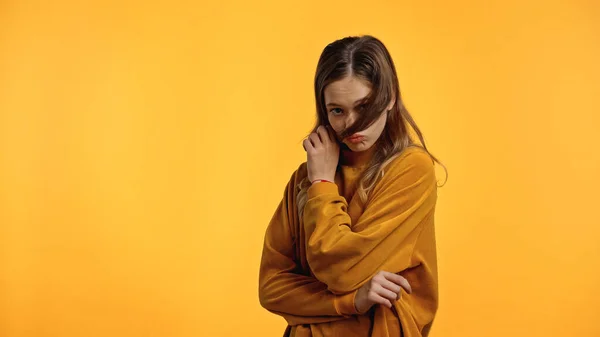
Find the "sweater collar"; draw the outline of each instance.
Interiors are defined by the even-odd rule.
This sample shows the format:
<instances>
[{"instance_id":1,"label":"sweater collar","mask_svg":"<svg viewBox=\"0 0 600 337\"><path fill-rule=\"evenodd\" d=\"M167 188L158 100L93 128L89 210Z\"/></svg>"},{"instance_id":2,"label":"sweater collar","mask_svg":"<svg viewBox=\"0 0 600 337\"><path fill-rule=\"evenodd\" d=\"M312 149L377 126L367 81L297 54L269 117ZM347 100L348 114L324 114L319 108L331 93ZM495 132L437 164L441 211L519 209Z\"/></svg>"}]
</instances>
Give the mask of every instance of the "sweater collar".
<instances>
[{"instance_id":1,"label":"sweater collar","mask_svg":"<svg viewBox=\"0 0 600 337\"><path fill-rule=\"evenodd\" d=\"M345 147L341 150L340 157L340 165L346 167L361 168L367 166L372 158L376 148L376 143L368 149L364 151L358 152L354 152L349 149Z\"/></svg>"}]
</instances>

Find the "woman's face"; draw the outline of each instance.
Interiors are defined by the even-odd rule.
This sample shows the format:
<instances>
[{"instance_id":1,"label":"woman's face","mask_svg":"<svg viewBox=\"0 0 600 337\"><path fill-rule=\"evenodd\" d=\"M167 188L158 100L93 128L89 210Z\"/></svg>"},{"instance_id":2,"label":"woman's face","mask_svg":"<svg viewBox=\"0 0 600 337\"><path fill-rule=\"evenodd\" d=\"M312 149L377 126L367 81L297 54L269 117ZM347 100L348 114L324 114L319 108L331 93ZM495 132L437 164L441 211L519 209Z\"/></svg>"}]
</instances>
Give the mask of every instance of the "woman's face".
<instances>
[{"instance_id":1,"label":"woman's face","mask_svg":"<svg viewBox=\"0 0 600 337\"><path fill-rule=\"evenodd\" d=\"M367 150L372 147L379 138L385 128L387 117L387 110L392 108L394 101L388 107L374 123L367 128L345 139L339 139L340 134L357 119L361 112L362 107L361 102L371 91L371 87L369 83L353 76L348 76L340 80L330 83L324 90L324 96L327 112L329 122L338 136L338 140L346 144L351 151L355 152L359 152Z\"/></svg>"}]
</instances>

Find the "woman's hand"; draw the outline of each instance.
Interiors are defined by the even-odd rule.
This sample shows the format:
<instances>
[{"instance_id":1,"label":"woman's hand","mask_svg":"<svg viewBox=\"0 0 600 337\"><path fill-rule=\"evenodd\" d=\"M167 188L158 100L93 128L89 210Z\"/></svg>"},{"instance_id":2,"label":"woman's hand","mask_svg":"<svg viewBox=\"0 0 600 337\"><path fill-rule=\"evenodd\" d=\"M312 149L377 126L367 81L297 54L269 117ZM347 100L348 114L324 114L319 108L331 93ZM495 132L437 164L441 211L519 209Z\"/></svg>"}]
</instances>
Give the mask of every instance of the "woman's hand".
<instances>
[{"instance_id":1,"label":"woman's hand","mask_svg":"<svg viewBox=\"0 0 600 337\"><path fill-rule=\"evenodd\" d=\"M338 164L340 148L333 132L329 127L319 126L315 132L311 133L309 137L303 141L303 146L307 154L307 160L308 178L311 182L320 179L327 180L333 182L335 177L336 169Z\"/></svg>"},{"instance_id":2,"label":"woman's hand","mask_svg":"<svg viewBox=\"0 0 600 337\"><path fill-rule=\"evenodd\" d=\"M384 271L380 271L369 281L358 290L355 299L355 306L359 313L364 313L370 309L374 304L380 304L391 308L393 302L400 298L401 291L402 287L408 293L412 292L410 285L406 279L400 275Z\"/></svg>"}]
</instances>

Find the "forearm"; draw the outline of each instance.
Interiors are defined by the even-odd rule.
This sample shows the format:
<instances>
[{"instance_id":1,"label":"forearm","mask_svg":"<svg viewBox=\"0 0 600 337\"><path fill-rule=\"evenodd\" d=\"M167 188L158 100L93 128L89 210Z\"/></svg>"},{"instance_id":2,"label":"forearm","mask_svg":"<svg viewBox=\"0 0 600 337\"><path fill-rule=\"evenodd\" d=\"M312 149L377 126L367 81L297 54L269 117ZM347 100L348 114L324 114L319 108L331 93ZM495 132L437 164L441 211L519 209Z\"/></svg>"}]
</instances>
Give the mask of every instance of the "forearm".
<instances>
[{"instance_id":1,"label":"forearm","mask_svg":"<svg viewBox=\"0 0 600 337\"><path fill-rule=\"evenodd\" d=\"M380 270L397 273L414 266L411 262L411 256L420 233L425 227L432 226L436 197L436 188L434 176L427 160L415 158L419 161L410 165L398 166L390 169L383 180L372 193L368 205L354 224L348 212L348 205L345 199L339 195L336 184L320 183L311 186L308 192L308 200L304 210L304 221L306 254L309 265L317 279L328 285L328 289L335 293L345 293L357 289Z\"/></svg>"},{"instance_id":2,"label":"forearm","mask_svg":"<svg viewBox=\"0 0 600 337\"><path fill-rule=\"evenodd\" d=\"M325 284L312 277L288 272L276 272L269 275L261 275L259 294L261 305L268 310L284 317L290 325L303 324L340 320L356 313L354 302L355 292L342 295L335 295L328 290Z\"/></svg>"}]
</instances>

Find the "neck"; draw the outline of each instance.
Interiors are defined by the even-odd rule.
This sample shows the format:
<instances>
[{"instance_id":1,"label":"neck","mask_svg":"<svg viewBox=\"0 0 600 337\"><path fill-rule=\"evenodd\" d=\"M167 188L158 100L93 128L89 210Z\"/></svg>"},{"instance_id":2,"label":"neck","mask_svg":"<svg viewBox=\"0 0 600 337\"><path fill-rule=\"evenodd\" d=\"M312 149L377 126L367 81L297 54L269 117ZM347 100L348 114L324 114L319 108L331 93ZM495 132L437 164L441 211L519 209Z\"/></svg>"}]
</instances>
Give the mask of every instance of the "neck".
<instances>
[{"instance_id":1,"label":"neck","mask_svg":"<svg viewBox=\"0 0 600 337\"><path fill-rule=\"evenodd\" d=\"M341 152L340 160L340 164L344 166L348 166L357 167L363 166L369 163L374 153L376 148L375 144L368 149L364 151L358 152L354 152L345 146L344 147Z\"/></svg>"}]
</instances>

